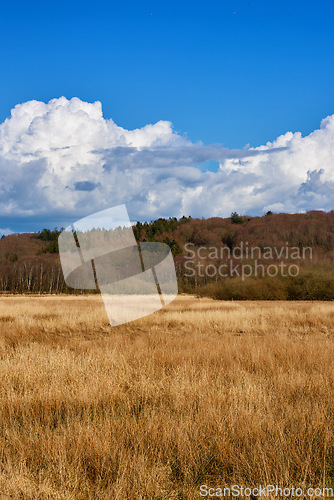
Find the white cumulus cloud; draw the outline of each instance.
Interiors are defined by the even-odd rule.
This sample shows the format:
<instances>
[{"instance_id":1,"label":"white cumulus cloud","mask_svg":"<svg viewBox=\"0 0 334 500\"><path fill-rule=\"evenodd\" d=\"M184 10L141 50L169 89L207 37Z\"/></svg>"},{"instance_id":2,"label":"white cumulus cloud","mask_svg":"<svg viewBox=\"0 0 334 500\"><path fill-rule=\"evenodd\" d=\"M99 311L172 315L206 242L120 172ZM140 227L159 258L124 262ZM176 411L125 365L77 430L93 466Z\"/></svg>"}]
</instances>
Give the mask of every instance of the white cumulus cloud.
<instances>
[{"instance_id":1,"label":"white cumulus cloud","mask_svg":"<svg viewBox=\"0 0 334 500\"><path fill-rule=\"evenodd\" d=\"M88 103L76 98L68 100L63 97L46 102L31 101L17 105L11 112L11 116L0 125L0 210L3 217L48 216L81 217L90 213L123 203L127 204L130 216L134 220L150 219L162 216L226 216L236 209L239 213L260 214L267 210L293 212L315 209L331 210L334 191L334 115L323 119L320 129L303 138L301 134L288 132L266 145L244 150L232 150L192 142L174 132L170 122L163 121L134 130L127 130L104 118L100 102ZM216 172L206 171L200 165L212 159L220 165Z\"/></svg>"},{"instance_id":2,"label":"white cumulus cloud","mask_svg":"<svg viewBox=\"0 0 334 500\"><path fill-rule=\"evenodd\" d=\"M3 229L4 228L0 228L0 237L5 236L12 234L13 234L13 231L11 229L7 228Z\"/></svg>"}]
</instances>

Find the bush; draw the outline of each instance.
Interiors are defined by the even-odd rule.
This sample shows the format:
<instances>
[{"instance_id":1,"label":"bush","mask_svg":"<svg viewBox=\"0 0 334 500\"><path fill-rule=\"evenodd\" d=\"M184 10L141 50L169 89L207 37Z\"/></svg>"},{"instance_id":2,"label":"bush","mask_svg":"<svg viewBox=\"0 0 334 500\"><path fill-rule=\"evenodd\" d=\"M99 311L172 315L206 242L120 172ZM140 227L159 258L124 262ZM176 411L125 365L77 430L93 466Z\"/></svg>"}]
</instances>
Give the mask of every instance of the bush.
<instances>
[{"instance_id":1,"label":"bush","mask_svg":"<svg viewBox=\"0 0 334 500\"><path fill-rule=\"evenodd\" d=\"M286 286L288 300L334 300L334 281L332 276L323 271L311 270L293 278L288 278Z\"/></svg>"},{"instance_id":2,"label":"bush","mask_svg":"<svg viewBox=\"0 0 334 500\"><path fill-rule=\"evenodd\" d=\"M196 291L199 296L208 296L217 300L284 300L288 297L282 280L267 277L265 278L247 278L243 282L241 278L230 278L205 285Z\"/></svg>"},{"instance_id":3,"label":"bush","mask_svg":"<svg viewBox=\"0 0 334 500\"><path fill-rule=\"evenodd\" d=\"M334 300L334 279L332 275L321 270L314 269L294 277L282 277L246 278L243 282L241 278L229 278L215 282L209 283L196 289L196 293L200 296L207 296L219 300Z\"/></svg>"}]
</instances>

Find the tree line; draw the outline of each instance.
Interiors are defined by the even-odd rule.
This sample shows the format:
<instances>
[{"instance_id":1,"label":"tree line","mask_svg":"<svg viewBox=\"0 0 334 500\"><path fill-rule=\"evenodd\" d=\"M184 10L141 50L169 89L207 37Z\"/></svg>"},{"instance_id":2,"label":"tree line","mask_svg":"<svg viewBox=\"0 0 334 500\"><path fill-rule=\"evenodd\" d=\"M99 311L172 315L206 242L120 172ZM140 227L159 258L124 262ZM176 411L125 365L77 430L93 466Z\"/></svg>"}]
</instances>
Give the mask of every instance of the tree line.
<instances>
[{"instance_id":1,"label":"tree line","mask_svg":"<svg viewBox=\"0 0 334 500\"><path fill-rule=\"evenodd\" d=\"M178 279L179 291L211 296L218 299L281 299L330 300L334 299L333 274L334 250L334 211L328 213L312 211L304 214L274 214L267 212L263 217L252 217L234 212L227 218L196 219L189 217L159 219L149 222L138 222L132 227L137 242L160 241L170 246L173 255ZM62 229L44 229L38 233L29 235L10 235L0 239L0 291L10 293L88 293L81 290L74 290L66 285L60 264L58 244L58 237ZM228 250L232 252L243 242L263 250L267 246L280 248L288 245L295 248L312 247L312 261L299 261L300 271L296 277L286 276L252 276L244 280L239 276L228 271L224 277L212 273L212 266L226 265L226 261L218 256L213 258L210 253L210 248ZM193 272L189 272L189 248L195 249L196 256L193 263ZM267 266L277 262L276 258L265 262L259 259L259 264ZM203 266L211 266L210 272L203 272ZM196 254L200 248L200 259Z\"/></svg>"}]
</instances>

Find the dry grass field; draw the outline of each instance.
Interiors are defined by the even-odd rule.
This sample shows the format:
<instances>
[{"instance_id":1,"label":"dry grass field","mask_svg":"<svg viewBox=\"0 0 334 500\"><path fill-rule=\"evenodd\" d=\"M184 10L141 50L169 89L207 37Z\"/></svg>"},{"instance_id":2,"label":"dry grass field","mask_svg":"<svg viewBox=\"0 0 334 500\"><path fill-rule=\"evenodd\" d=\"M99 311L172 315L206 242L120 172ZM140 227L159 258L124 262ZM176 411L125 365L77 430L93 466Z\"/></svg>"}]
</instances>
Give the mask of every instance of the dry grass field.
<instances>
[{"instance_id":1,"label":"dry grass field","mask_svg":"<svg viewBox=\"0 0 334 500\"><path fill-rule=\"evenodd\" d=\"M218 486L271 484L283 486L333 486L334 466L334 402L333 393L334 371L334 304L314 302L224 302L181 296L164 310L130 324L111 329L100 297L2 296L0 302L0 499L109 499L126 500L199 499L200 484Z\"/></svg>"}]
</instances>

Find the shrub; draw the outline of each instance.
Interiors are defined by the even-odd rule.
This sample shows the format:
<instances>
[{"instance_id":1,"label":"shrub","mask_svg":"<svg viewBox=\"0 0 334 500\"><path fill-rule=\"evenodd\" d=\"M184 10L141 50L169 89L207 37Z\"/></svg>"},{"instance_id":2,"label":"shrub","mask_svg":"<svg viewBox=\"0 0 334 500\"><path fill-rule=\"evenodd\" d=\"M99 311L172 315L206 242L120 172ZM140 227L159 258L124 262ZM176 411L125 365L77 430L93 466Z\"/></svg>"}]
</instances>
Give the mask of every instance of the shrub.
<instances>
[{"instance_id":1,"label":"shrub","mask_svg":"<svg viewBox=\"0 0 334 500\"><path fill-rule=\"evenodd\" d=\"M197 290L197 294L200 296L208 296L217 300L284 300L288 297L283 282L279 278L274 279L269 277L264 278L247 278L243 282L241 278L230 278L212 283L207 284Z\"/></svg>"},{"instance_id":2,"label":"shrub","mask_svg":"<svg viewBox=\"0 0 334 500\"><path fill-rule=\"evenodd\" d=\"M334 286L333 277L322 270L320 271L316 270L312 270L295 277L287 279L286 287L287 293L287 298L290 300L334 300Z\"/></svg>"}]
</instances>

